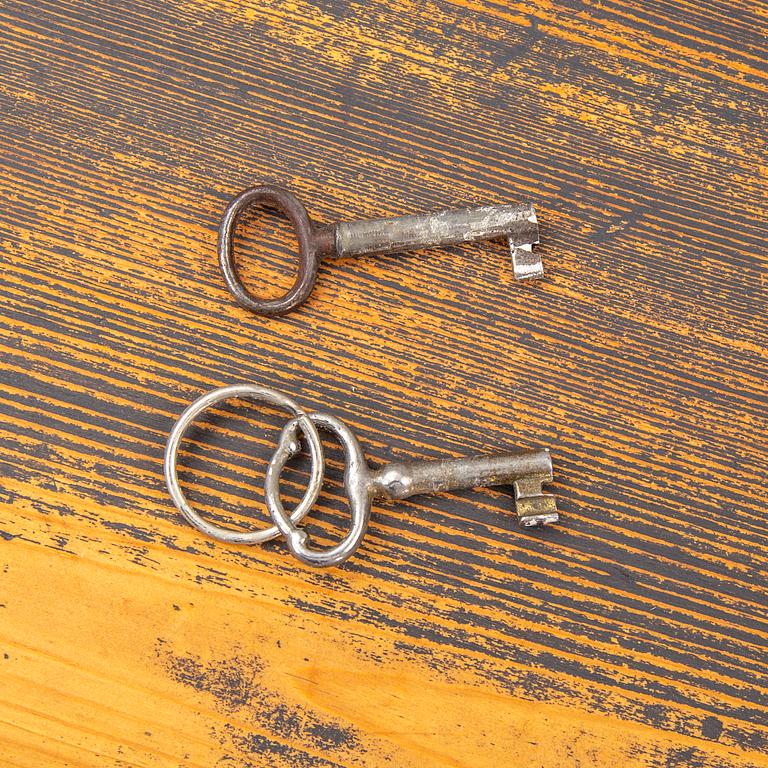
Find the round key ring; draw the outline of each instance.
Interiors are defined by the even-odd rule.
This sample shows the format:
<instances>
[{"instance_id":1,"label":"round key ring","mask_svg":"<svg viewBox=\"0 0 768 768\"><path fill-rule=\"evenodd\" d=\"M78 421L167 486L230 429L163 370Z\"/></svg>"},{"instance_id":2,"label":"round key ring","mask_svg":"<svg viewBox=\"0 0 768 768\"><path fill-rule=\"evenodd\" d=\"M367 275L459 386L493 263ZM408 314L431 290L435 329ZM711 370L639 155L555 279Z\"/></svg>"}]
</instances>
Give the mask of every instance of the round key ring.
<instances>
[{"instance_id":1,"label":"round key ring","mask_svg":"<svg viewBox=\"0 0 768 768\"><path fill-rule=\"evenodd\" d=\"M186 432L196 419L207 409L221 402L234 398L243 398L258 402L268 403L287 410L293 415L293 419L301 425L301 430L308 442L312 464L309 483L304 496L290 516L291 522L296 523L307 514L316 501L322 486L324 474L324 457L318 431L308 414L292 399L283 394L268 388L250 384L241 384L216 389L197 399L182 413L169 435L165 453L164 470L166 483L173 502L188 522L205 534L224 542L253 544L266 542L280 535L278 527L274 526L258 531L237 531L208 522L190 505L180 487L177 468L180 444ZM300 445L296 442L290 446L294 454L298 452Z\"/></svg>"}]
</instances>

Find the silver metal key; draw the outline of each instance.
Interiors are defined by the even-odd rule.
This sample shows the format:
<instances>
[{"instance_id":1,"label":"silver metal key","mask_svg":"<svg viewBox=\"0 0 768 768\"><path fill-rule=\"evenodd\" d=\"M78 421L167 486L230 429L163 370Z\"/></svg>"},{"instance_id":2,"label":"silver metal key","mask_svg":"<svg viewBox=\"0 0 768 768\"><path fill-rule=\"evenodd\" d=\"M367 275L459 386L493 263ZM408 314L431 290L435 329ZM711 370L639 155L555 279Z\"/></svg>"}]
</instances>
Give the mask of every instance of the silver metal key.
<instances>
[{"instance_id":1,"label":"silver metal key","mask_svg":"<svg viewBox=\"0 0 768 768\"><path fill-rule=\"evenodd\" d=\"M373 220L337 223L326 226L314 224L303 205L289 190L273 185L262 185L249 188L234 198L226 209L219 231L219 261L228 288L240 305L261 315L282 315L296 308L308 298L314 286L320 259L325 257L362 255L420 249L484 240L505 239L510 250L514 277L521 280L543 277L542 261L532 249L539 242L538 223L532 204L484 206ZM259 300L248 291L237 272L233 243L233 236L238 216L248 207L257 203L263 203L286 213L293 225L299 242L299 266L295 283L283 297L270 300Z\"/></svg>"},{"instance_id":2,"label":"silver metal key","mask_svg":"<svg viewBox=\"0 0 768 768\"><path fill-rule=\"evenodd\" d=\"M551 455L547 449L492 454L458 459L390 463L376 470L370 468L355 436L341 420L327 413L316 412L308 414L315 426L334 434L344 448L346 456L344 483L352 515L350 531L338 545L320 551L309 546L308 535L286 513L280 500L279 479L286 462L300 450L299 435L303 428L298 417L291 420L282 431L277 449L270 462L265 478L265 497L270 514L276 526L286 538L290 550L301 561L314 566L340 565L360 547L369 523L372 499L402 499L419 494L488 486L512 486L515 495L517 516L520 526L528 528L548 525L559 521L555 496L543 492L542 485L553 481ZM307 494L313 493L315 489L308 489Z\"/></svg>"},{"instance_id":3,"label":"silver metal key","mask_svg":"<svg viewBox=\"0 0 768 768\"><path fill-rule=\"evenodd\" d=\"M327 413L308 413L289 397L277 391L251 384L241 384L214 390L199 398L184 411L170 432L165 455L165 478L173 502L191 524L209 536L230 543L262 543L283 534L291 552L304 562L318 567L342 564L360 547L369 523L372 501L377 498L396 500L419 494L486 486L510 485L514 491L517 516L520 525L527 528L552 524L559 520L555 497L542 491L542 486L553 480L551 457L547 449L499 453L458 459L390 463L376 470L370 467L355 436L341 420ZM204 519L189 503L180 486L177 468L179 450L186 432L204 411L230 398L245 398L285 409L292 416L282 431L275 451L269 462L264 482L265 498L274 526L262 530L238 531L216 525ZM297 525L315 504L323 484L325 461L318 428L333 433L343 447L346 459L344 483L352 514L351 530L338 545L321 550L310 547L307 533ZM307 442L311 460L310 479L302 499L289 516L281 503L279 481L287 462L301 450L301 437Z\"/></svg>"}]
</instances>

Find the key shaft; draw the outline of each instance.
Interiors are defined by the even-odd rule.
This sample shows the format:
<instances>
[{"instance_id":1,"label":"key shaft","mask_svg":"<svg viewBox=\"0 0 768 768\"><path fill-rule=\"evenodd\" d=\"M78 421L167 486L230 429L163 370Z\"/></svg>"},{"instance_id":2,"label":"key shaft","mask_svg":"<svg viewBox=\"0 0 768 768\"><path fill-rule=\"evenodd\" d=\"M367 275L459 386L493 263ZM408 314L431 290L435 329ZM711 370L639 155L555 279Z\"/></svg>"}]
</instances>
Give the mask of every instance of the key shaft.
<instances>
[{"instance_id":1,"label":"key shaft","mask_svg":"<svg viewBox=\"0 0 768 768\"><path fill-rule=\"evenodd\" d=\"M548 449L490 454L456 459L417 461L388 464L371 474L369 481L370 492L374 498L402 499L419 494L426 494L480 487L503 486L512 486L514 490L518 520L523 527L534 527L559 522L555 496L542 492L542 485L551 482L553 478L551 457Z\"/></svg>"},{"instance_id":2,"label":"key shaft","mask_svg":"<svg viewBox=\"0 0 768 768\"><path fill-rule=\"evenodd\" d=\"M540 276L543 272L540 259L531 259L532 246L539 242L536 214L532 204L488 206L450 210L434 213L340 223L336 225L335 245L336 255L351 256L417 250L461 243L504 238L508 241L513 262L514 274L517 279L527 279Z\"/></svg>"}]
</instances>

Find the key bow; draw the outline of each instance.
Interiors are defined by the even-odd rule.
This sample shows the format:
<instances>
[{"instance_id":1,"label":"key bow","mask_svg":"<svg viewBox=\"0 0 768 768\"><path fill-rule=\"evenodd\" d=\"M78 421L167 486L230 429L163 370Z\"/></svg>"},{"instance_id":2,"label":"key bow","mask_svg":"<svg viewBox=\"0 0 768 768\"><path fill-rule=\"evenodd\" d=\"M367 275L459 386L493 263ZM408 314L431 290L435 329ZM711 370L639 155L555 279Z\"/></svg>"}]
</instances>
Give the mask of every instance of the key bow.
<instances>
[{"instance_id":1,"label":"key bow","mask_svg":"<svg viewBox=\"0 0 768 768\"><path fill-rule=\"evenodd\" d=\"M312 292L316 279L320 255L329 248L328 236L325 229L314 224L302 202L287 189L275 185L265 184L248 188L234 198L226 209L220 225L218 245L219 262L227 287L240 305L260 315L273 316L283 315L302 304ZM237 272L234 249L234 232L238 218L245 209L257 203L262 203L285 213L291 221L298 240L299 254L297 275L294 284L283 297L269 300L256 298L250 293Z\"/></svg>"},{"instance_id":2,"label":"key bow","mask_svg":"<svg viewBox=\"0 0 768 768\"><path fill-rule=\"evenodd\" d=\"M341 564L358 549L367 530L371 512L371 473L362 449L356 437L341 420L330 414L319 412L309 413L309 419L317 426L336 437L344 449L346 458L344 482L352 516L352 524L346 536L335 546L322 550L310 548L308 534L297 527L296 523L286 514L280 499L279 478L288 460L299 451L299 431L303 431L304 423L299 417L294 418L284 427L278 442L278 446L269 463L264 484L265 498L269 512L276 526L285 537L290 550L298 559L307 564L321 567Z\"/></svg>"}]
</instances>

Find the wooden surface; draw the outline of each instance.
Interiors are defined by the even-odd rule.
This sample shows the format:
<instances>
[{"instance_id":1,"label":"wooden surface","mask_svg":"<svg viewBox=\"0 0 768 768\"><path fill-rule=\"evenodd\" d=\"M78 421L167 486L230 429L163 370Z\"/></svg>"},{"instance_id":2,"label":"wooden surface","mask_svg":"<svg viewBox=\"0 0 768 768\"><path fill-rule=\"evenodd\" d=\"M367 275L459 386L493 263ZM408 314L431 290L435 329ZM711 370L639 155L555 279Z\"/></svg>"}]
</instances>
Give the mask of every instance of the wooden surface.
<instances>
[{"instance_id":1,"label":"wooden surface","mask_svg":"<svg viewBox=\"0 0 768 768\"><path fill-rule=\"evenodd\" d=\"M766 427L766 37L768 9L762 1L624 0L559 3L197 0L178 1L6 0L0 4L2 174L0 580L0 763L4 766L692 766L768 766ZM540 533L517 530L507 493L482 490L377 505L364 549L342 569L316 571L297 564L278 541L262 548L218 545L190 528L169 504L161 473L165 436L186 403L215 386L252 380L290 392L306 407L329 409L353 426L373 462L542 445L553 450L562 525ZM319 222L416 212L462 203L536 202L547 279L521 286L498 242L324 265L310 303L284 320L262 320L237 307L223 288L215 257L216 226L228 198L258 180L289 184ZM260 485L279 415L232 409L210 420L190 444L184 479L192 499L221 521L264 520ZM248 280L280 287L290 283L291 239L274 217L253 216L244 231ZM312 531L329 544L346 524L337 453ZM296 499L306 467L298 464L284 486Z\"/></svg>"}]
</instances>

